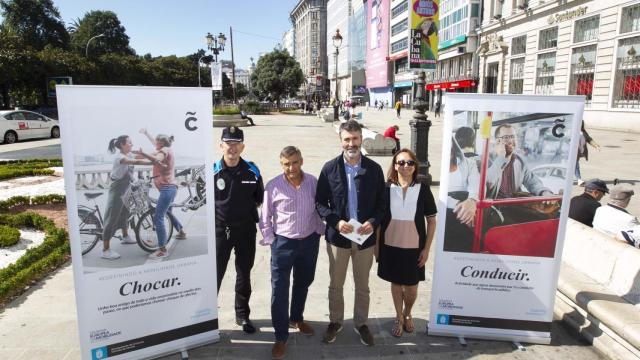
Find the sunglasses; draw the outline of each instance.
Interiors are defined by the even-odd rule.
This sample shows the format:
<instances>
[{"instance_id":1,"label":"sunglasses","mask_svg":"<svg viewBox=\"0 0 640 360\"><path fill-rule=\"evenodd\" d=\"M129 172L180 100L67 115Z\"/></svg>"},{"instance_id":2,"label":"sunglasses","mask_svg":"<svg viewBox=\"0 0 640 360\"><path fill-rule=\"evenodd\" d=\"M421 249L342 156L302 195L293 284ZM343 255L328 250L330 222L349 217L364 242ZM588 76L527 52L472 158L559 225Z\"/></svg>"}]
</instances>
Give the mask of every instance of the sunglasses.
<instances>
[{"instance_id":1,"label":"sunglasses","mask_svg":"<svg viewBox=\"0 0 640 360\"><path fill-rule=\"evenodd\" d=\"M409 166L411 167L415 165L416 163L415 161L411 160L406 161L404 160L398 160L400 161L396 161L395 164L401 166Z\"/></svg>"}]
</instances>

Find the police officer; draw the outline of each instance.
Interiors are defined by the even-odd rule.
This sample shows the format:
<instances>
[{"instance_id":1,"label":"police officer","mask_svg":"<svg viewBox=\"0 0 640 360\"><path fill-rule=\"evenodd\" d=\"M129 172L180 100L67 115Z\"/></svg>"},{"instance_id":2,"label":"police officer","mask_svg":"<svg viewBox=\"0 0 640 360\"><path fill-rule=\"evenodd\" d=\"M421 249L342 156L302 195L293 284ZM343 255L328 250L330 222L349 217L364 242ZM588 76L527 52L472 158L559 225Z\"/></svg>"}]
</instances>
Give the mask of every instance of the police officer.
<instances>
[{"instance_id":1,"label":"police officer","mask_svg":"<svg viewBox=\"0 0 640 360\"><path fill-rule=\"evenodd\" d=\"M235 301L236 323L241 326L246 333L255 333L255 328L249 317L250 313L249 302L251 291L250 273L254 263L256 247L256 224L259 218L257 208L263 201L264 191L263 180L256 165L241 158L241 154L244 149L244 137L243 132L240 128L234 126L223 129L220 145L223 154L222 158L214 164L216 228L217 278L218 292L225 273L232 249L235 249L235 264L236 270Z\"/></svg>"}]
</instances>

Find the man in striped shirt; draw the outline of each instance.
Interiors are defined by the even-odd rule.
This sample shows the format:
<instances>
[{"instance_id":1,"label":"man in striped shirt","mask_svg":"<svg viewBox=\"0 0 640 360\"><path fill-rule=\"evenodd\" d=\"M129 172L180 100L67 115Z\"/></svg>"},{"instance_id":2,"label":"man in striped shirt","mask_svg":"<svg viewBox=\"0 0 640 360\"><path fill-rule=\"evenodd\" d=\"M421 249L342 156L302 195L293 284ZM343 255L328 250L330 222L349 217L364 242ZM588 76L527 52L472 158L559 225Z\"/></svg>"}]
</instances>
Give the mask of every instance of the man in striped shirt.
<instances>
[{"instance_id":1,"label":"man in striped shirt","mask_svg":"<svg viewBox=\"0 0 640 360\"><path fill-rule=\"evenodd\" d=\"M320 236L324 230L324 225L315 208L315 193L318 179L302 171L303 160L300 150L293 146L287 146L280 152L280 162L284 172L268 182L265 189L259 225L263 238L259 244L271 246L271 263L272 285L271 311L276 340L272 350L272 359L281 359L285 356L289 327L297 329L304 335L310 336L314 335L314 329L302 320L308 289L314 279ZM294 274L291 301L291 308L289 313L289 281L292 269Z\"/></svg>"}]
</instances>

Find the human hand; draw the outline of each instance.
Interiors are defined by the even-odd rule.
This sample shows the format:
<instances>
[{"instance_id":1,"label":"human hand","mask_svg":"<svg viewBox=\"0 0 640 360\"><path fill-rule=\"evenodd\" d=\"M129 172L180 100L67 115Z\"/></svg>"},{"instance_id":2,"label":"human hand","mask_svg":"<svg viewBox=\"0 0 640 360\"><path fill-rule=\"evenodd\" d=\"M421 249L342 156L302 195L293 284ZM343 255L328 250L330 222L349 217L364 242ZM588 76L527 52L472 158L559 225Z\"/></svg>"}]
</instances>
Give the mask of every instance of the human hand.
<instances>
[{"instance_id":1,"label":"human hand","mask_svg":"<svg viewBox=\"0 0 640 360\"><path fill-rule=\"evenodd\" d=\"M336 228L340 233L344 233L345 234L353 232L353 226L347 222L343 220L340 220L336 226Z\"/></svg>"},{"instance_id":2,"label":"human hand","mask_svg":"<svg viewBox=\"0 0 640 360\"><path fill-rule=\"evenodd\" d=\"M363 224L357 231L358 234L363 235L367 235L372 233L373 231L373 225L371 224L368 221L364 223Z\"/></svg>"},{"instance_id":3,"label":"human hand","mask_svg":"<svg viewBox=\"0 0 640 360\"><path fill-rule=\"evenodd\" d=\"M457 219L462 223L469 226L473 226L475 217L476 209L476 201L473 199L468 199L461 202L456 205L453 211L457 215Z\"/></svg>"},{"instance_id":4,"label":"human hand","mask_svg":"<svg viewBox=\"0 0 640 360\"><path fill-rule=\"evenodd\" d=\"M273 240L267 240L263 238L259 242L259 244L263 246L267 246L271 245Z\"/></svg>"},{"instance_id":5,"label":"human hand","mask_svg":"<svg viewBox=\"0 0 640 360\"><path fill-rule=\"evenodd\" d=\"M428 251L426 247L425 249L420 252L420 255L418 261L418 268L420 268L424 267L428 259Z\"/></svg>"}]
</instances>

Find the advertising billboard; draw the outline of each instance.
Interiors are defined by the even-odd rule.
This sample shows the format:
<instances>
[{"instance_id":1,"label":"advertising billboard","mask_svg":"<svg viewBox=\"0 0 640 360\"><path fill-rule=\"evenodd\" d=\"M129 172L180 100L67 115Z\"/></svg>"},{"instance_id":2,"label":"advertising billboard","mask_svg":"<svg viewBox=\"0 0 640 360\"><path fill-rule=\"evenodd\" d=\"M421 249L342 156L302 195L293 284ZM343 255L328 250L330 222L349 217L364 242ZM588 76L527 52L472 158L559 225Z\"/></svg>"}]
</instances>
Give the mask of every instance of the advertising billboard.
<instances>
[{"instance_id":1,"label":"advertising billboard","mask_svg":"<svg viewBox=\"0 0 640 360\"><path fill-rule=\"evenodd\" d=\"M389 48L389 7L390 0L373 0L368 3L367 22L368 29L367 44L366 77L366 87L373 88L385 87L389 85L389 78L387 61Z\"/></svg>"},{"instance_id":2,"label":"advertising billboard","mask_svg":"<svg viewBox=\"0 0 640 360\"><path fill-rule=\"evenodd\" d=\"M438 0L410 0L409 49L409 67L413 69L418 69L435 71L435 67L438 54L439 7Z\"/></svg>"}]
</instances>

